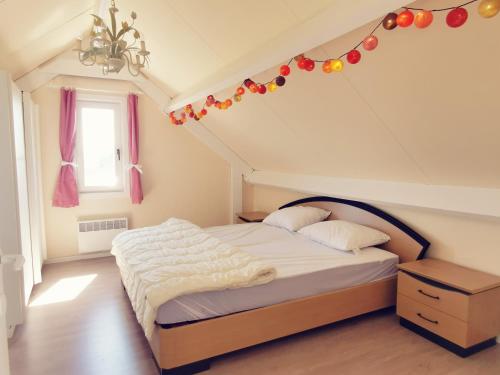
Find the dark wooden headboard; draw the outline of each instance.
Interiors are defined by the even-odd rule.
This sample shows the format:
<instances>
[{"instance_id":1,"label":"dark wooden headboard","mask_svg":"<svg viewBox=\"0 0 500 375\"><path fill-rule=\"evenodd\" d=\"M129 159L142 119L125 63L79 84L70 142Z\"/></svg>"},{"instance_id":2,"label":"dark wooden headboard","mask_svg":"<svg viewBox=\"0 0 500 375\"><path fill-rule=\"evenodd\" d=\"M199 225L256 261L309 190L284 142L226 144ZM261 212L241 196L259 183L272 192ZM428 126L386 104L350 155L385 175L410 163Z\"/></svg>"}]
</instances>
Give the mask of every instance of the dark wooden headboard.
<instances>
[{"instance_id":1,"label":"dark wooden headboard","mask_svg":"<svg viewBox=\"0 0 500 375\"><path fill-rule=\"evenodd\" d=\"M357 201L325 196L318 196L297 200L283 205L280 209L297 205L310 206L326 209L332 212L327 220L341 219L357 223L371 227L381 231L387 234L391 237L391 241L379 247L398 255L400 263L414 261L423 258L430 244L426 239L401 221L389 214L373 206L366 203Z\"/></svg>"}]
</instances>

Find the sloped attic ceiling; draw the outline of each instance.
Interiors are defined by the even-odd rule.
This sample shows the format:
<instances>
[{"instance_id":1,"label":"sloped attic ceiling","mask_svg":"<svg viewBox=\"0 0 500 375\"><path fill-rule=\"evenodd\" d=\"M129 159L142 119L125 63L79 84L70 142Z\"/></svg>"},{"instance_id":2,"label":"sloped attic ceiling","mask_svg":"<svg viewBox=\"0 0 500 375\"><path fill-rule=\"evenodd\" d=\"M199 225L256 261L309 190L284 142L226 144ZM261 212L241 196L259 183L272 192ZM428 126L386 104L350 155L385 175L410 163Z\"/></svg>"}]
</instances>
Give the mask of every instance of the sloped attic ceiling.
<instances>
[{"instance_id":1,"label":"sloped attic ceiling","mask_svg":"<svg viewBox=\"0 0 500 375\"><path fill-rule=\"evenodd\" d=\"M480 17L472 5L468 22L459 29L447 28L444 20L445 14L436 15L434 25L424 30L412 28L389 31L382 29L378 32L380 43L376 51L364 52L360 64L347 66L341 74L324 74L319 66L310 73L293 68L285 86L274 93L263 95L245 94L241 103L237 103L227 111L211 110L202 122L253 167L260 170L328 176L411 182L427 184L500 188L500 128L498 119L500 76L500 44L495 41L500 32L500 18L486 19ZM318 59L334 56L347 50L369 33L375 23L359 28L306 54ZM458 1L417 1L414 6L453 5ZM278 66L254 78L265 83L277 74ZM230 97L233 89L217 95L222 98Z\"/></svg>"},{"instance_id":2,"label":"sloped attic ceiling","mask_svg":"<svg viewBox=\"0 0 500 375\"><path fill-rule=\"evenodd\" d=\"M15 80L41 64L73 46L76 39L87 33L91 24L89 14L97 12L99 1L93 0L0 0L0 51L0 68L9 71Z\"/></svg>"},{"instance_id":3,"label":"sloped attic ceiling","mask_svg":"<svg viewBox=\"0 0 500 375\"><path fill-rule=\"evenodd\" d=\"M200 126L205 126L255 169L327 176L485 187L500 187L498 164L500 157L500 127L497 119L498 113L500 46L495 39L500 30L500 18L481 19L471 5L469 21L460 29L449 29L444 22L445 14L436 15L435 23L425 31L412 28L378 32L380 43L375 51L365 54L357 66L347 66L343 73L326 75L318 67L312 74L293 69L285 88L264 96L245 94L243 102L222 113L213 109ZM137 26L144 34L153 57L147 74L159 81L169 94L181 93L273 37L300 24L333 4L336 0L280 0L241 2L230 0L116 0L122 19L134 9L138 14ZM91 21L88 14L99 10L99 1L82 0L0 0L0 68L10 70L16 78L69 47L77 37L88 31ZM370 31L371 23L307 53L317 58L335 55L348 49ZM423 0L415 2L414 6L427 7L457 5L457 0ZM276 75L277 66L254 78L266 81ZM225 97L231 95L233 88L217 96Z\"/></svg>"},{"instance_id":4,"label":"sloped attic ceiling","mask_svg":"<svg viewBox=\"0 0 500 375\"><path fill-rule=\"evenodd\" d=\"M129 0L116 0L116 5L119 9L118 20L126 20L133 9L138 15L136 26L143 33L149 49L153 51L150 65L146 73L164 86L170 94L181 93L234 60L244 55L269 39L312 17L336 0L313 0L306 3L299 0L243 1L225 0L149 0L145 1ZM0 58L0 67L11 72L16 79L49 59L73 46L75 40L88 32L92 23L90 13L98 13L102 3L105 10L109 5L109 0L7 0L0 0L0 46L4 52Z\"/></svg>"}]
</instances>

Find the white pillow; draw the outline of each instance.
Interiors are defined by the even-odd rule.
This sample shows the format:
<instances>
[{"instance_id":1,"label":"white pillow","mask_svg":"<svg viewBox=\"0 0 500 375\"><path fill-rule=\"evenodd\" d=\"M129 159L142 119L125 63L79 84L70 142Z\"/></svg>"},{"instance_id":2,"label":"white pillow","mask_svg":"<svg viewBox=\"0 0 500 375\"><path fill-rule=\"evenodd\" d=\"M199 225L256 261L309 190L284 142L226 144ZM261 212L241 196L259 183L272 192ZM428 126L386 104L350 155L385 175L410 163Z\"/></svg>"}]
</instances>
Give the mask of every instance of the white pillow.
<instances>
[{"instance_id":1,"label":"white pillow","mask_svg":"<svg viewBox=\"0 0 500 375\"><path fill-rule=\"evenodd\" d=\"M331 211L327 211L319 208L307 206L291 206L293 207L284 208L276 211L267 216L263 221L263 223L273 226L284 228L290 231L296 231L303 227L319 222L327 218L331 213Z\"/></svg>"},{"instance_id":2,"label":"white pillow","mask_svg":"<svg viewBox=\"0 0 500 375\"><path fill-rule=\"evenodd\" d=\"M314 241L339 250L356 252L360 249L371 246L375 246L389 241L390 237L384 233L372 228L351 222L340 220L331 220L310 225L302 228L298 233L302 234L310 239Z\"/></svg>"}]
</instances>

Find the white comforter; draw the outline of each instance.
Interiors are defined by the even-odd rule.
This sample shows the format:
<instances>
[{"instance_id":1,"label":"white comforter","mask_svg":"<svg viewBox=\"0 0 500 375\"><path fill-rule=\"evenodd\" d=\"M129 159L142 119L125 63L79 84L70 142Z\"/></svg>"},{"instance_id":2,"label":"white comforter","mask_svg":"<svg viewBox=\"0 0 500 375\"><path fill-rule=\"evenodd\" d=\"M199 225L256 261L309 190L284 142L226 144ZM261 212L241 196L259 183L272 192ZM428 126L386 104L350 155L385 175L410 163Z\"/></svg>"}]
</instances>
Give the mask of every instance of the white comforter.
<instances>
[{"instance_id":1,"label":"white comforter","mask_svg":"<svg viewBox=\"0 0 500 375\"><path fill-rule=\"evenodd\" d=\"M151 338L157 310L163 303L182 295L199 292L254 286L266 283L274 279L277 272L274 268L263 263L257 258L231 245L224 243L208 234L188 221L172 218L161 225L123 232L114 239L112 253L115 257L126 289L139 322L143 327L146 337Z\"/></svg>"}]
</instances>

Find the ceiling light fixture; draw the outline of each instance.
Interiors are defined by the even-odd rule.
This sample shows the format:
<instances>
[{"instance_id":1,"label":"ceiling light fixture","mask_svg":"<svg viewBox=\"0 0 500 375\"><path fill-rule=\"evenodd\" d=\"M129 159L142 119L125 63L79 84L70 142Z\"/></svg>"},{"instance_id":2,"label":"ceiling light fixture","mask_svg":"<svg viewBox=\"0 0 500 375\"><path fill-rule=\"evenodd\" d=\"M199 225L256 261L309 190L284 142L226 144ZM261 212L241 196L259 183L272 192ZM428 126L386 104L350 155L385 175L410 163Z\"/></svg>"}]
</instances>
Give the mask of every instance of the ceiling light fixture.
<instances>
[{"instance_id":1,"label":"ceiling light fixture","mask_svg":"<svg viewBox=\"0 0 500 375\"><path fill-rule=\"evenodd\" d=\"M81 48L77 49L80 62L86 66L100 65L104 75L111 73L118 73L126 64L129 71L132 76L138 76L145 64L149 62L149 56L150 52L146 50L146 46L141 34L134 26L137 15L134 11L131 14L132 21L130 25L126 21L122 21L120 30L117 29L116 14L119 10L116 8L114 0L112 0L109 10L111 21L111 27L108 27L102 18L96 15L92 14L94 21L90 37L89 46L86 50ZM133 38L130 46L125 38L131 34ZM137 46L138 41L140 46Z\"/></svg>"}]
</instances>

